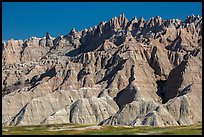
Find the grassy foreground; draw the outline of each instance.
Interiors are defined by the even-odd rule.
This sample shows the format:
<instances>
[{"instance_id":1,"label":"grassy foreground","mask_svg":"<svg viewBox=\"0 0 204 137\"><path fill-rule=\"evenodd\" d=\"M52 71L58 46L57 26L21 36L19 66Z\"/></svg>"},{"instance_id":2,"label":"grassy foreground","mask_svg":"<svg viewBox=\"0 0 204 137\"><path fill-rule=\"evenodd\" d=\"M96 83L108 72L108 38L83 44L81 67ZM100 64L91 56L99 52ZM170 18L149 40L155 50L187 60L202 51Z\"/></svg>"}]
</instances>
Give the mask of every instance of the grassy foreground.
<instances>
[{"instance_id":1,"label":"grassy foreground","mask_svg":"<svg viewBox=\"0 0 204 137\"><path fill-rule=\"evenodd\" d=\"M186 126L165 127L150 127L144 126L136 127L132 127L124 126L126 127L120 126L117 127L113 126L104 126L88 125L70 124L50 125L30 126L6 127L2 127L2 134L5 135L56 135L84 135L131 135L136 134L140 135L144 134L153 135L164 135L168 134L175 135L202 135L202 126L200 122L199 124Z\"/></svg>"}]
</instances>

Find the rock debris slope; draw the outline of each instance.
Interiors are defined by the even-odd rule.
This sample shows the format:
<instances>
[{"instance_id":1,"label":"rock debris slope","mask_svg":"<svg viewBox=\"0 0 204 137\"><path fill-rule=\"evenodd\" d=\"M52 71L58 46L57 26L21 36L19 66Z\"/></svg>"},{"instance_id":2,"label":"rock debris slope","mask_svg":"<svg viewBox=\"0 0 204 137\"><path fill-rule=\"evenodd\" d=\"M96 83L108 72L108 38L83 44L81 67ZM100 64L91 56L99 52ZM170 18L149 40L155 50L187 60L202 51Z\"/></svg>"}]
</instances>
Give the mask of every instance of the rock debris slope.
<instances>
[{"instance_id":1,"label":"rock debris slope","mask_svg":"<svg viewBox=\"0 0 204 137\"><path fill-rule=\"evenodd\" d=\"M54 38L47 32L45 38L38 38L34 37L24 40L10 40L6 43L2 43L2 125L35 125L44 124L67 123L97 124L104 125L126 125L137 126L142 125L161 126L185 125L197 123L202 121L202 87L201 82L202 76L201 72L202 66L202 17L193 15L188 17L183 21L176 19L172 19L164 20L158 16L150 18L147 22L142 16L139 20L135 17L129 22L123 13L117 18L116 16L107 22L102 22L92 28L79 31L73 29L67 35Z\"/></svg>"}]
</instances>

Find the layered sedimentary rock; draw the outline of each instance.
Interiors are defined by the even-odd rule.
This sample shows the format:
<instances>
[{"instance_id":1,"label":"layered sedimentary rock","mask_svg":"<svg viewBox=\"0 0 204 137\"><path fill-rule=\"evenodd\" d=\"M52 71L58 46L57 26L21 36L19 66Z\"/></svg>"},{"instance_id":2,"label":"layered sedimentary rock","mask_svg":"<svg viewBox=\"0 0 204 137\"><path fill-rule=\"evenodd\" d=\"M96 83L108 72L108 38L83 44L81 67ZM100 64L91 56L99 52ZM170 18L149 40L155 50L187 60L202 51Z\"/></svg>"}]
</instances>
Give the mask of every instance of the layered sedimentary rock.
<instances>
[{"instance_id":1,"label":"layered sedimentary rock","mask_svg":"<svg viewBox=\"0 0 204 137\"><path fill-rule=\"evenodd\" d=\"M126 125L137 126L141 125L160 126L168 126L194 124L202 121L202 87L201 83L202 77L202 17L193 15L188 17L183 21L178 19L164 20L158 16L150 18L147 22L142 16L139 20L135 17L129 21L123 14L118 17L114 17L109 22L102 22L93 28L77 31L73 29L67 35L54 38L48 33L42 38L31 37L25 40L10 40L6 43L2 43L2 125L34 125L45 124L68 123L96 124L105 125Z\"/></svg>"}]
</instances>

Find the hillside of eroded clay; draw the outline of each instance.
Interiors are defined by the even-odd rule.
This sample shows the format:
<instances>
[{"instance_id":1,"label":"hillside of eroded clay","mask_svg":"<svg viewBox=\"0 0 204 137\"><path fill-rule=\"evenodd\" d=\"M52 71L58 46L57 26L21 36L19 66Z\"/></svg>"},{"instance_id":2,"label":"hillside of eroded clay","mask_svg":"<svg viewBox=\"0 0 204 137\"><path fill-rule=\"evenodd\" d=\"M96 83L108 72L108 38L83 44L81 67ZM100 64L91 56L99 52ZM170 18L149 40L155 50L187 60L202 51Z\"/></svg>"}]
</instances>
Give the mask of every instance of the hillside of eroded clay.
<instances>
[{"instance_id":1,"label":"hillside of eroded clay","mask_svg":"<svg viewBox=\"0 0 204 137\"><path fill-rule=\"evenodd\" d=\"M188 17L183 21L176 19L172 19L164 20L158 16L145 20L142 16L139 20L135 17L129 21L123 14L106 22L102 22L92 28L79 31L72 29L71 32L64 36L53 37L48 33L42 38L31 37L25 40L10 40L6 43L2 43L2 125L6 126L11 125L36 125L45 124L68 123L94 124L105 125L126 125L137 126L141 125L162 126L189 125L202 121L202 30L202 17L193 15Z\"/></svg>"}]
</instances>

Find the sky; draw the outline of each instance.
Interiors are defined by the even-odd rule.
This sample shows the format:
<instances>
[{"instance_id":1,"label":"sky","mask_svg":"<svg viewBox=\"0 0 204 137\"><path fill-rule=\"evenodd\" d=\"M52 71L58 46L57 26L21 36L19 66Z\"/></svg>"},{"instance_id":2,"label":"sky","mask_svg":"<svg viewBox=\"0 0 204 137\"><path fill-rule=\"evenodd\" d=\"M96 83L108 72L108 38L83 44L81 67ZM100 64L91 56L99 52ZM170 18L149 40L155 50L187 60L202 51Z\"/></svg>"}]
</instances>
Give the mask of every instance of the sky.
<instances>
[{"instance_id":1,"label":"sky","mask_svg":"<svg viewBox=\"0 0 204 137\"><path fill-rule=\"evenodd\" d=\"M183 20L189 15L198 15L202 16L202 2L2 2L2 40L16 39L20 39L24 40L33 36L40 37L44 37L47 31L51 36L56 37L60 35L67 35L73 27L78 31L98 25L102 21L108 21L112 18L116 16L117 18L120 14L124 13L127 19L130 20L135 16L139 19L141 16L148 20L152 17L159 16L163 19L170 19L177 18Z\"/></svg>"}]
</instances>

